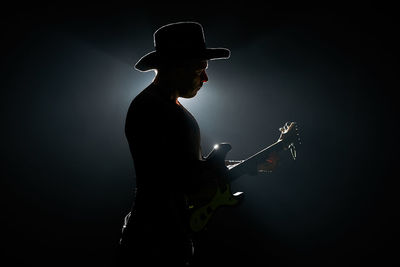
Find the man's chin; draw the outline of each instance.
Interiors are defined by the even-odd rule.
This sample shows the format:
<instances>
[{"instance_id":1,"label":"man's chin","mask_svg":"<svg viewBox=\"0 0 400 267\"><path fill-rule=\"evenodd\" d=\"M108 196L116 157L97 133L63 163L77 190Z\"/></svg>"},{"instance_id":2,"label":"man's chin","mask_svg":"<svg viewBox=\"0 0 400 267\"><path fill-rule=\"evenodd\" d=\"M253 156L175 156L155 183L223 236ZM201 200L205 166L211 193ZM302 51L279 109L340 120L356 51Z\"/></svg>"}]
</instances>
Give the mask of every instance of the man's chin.
<instances>
[{"instance_id":1,"label":"man's chin","mask_svg":"<svg viewBox=\"0 0 400 267\"><path fill-rule=\"evenodd\" d=\"M189 99L195 97L197 94L197 92L194 92L193 94L182 96L182 98Z\"/></svg>"},{"instance_id":2,"label":"man's chin","mask_svg":"<svg viewBox=\"0 0 400 267\"><path fill-rule=\"evenodd\" d=\"M180 97L187 98L192 98L196 96L198 91L201 89L199 88L195 90L194 90L191 92L183 96Z\"/></svg>"}]
</instances>

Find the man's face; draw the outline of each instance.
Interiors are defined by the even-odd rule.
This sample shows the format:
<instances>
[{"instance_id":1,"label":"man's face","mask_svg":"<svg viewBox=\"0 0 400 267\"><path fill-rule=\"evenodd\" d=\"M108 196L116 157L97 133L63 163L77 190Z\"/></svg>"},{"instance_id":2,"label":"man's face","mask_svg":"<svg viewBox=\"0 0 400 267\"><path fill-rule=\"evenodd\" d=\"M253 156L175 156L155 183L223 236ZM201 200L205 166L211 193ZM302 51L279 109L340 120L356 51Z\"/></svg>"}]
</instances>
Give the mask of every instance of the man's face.
<instances>
[{"instance_id":1,"label":"man's face","mask_svg":"<svg viewBox=\"0 0 400 267\"><path fill-rule=\"evenodd\" d=\"M202 86L204 82L208 82L208 77L205 70L206 70L208 66L208 62L206 60L200 61L190 62L181 67L177 68L176 73L177 77L176 84L179 96L185 98L191 98L195 96Z\"/></svg>"}]
</instances>

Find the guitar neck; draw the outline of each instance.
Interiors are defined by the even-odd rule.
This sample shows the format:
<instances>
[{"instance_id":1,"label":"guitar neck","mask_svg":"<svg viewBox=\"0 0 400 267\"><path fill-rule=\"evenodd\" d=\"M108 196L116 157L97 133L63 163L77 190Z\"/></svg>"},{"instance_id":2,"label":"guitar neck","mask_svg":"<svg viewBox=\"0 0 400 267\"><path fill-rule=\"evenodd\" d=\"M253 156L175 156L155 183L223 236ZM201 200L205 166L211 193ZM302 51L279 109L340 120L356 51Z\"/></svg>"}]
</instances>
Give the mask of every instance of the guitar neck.
<instances>
[{"instance_id":1,"label":"guitar neck","mask_svg":"<svg viewBox=\"0 0 400 267\"><path fill-rule=\"evenodd\" d=\"M257 164L258 164L264 161L268 158L271 153L276 152L283 150L283 144L281 140L278 141L260 151L246 159L240 163L236 165L229 170L229 178L230 182L231 182L242 176L246 174L252 173L257 168Z\"/></svg>"}]
</instances>

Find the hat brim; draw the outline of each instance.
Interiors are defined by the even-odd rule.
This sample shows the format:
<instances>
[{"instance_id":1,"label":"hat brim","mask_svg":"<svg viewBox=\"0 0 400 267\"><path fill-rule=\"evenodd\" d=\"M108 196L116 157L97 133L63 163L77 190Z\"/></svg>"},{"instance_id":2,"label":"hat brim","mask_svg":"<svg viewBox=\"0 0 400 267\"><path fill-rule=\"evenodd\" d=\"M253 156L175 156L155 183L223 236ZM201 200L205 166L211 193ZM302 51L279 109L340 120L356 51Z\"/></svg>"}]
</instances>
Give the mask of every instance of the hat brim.
<instances>
[{"instance_id":1,"label":"hat brim","mask_svg":"<svg viewBox=\"0 0 400 267\"><path fill-rule=\"evenodd\" d=\"M161 56L157 51L153 51L145 55L135 64L134 68L139 71L144 72L152 70L157 69L160 63L164 61L171 61L194 60L192 59L201 60L207 60L228 59L230 56L230 50L225 48L207 48L199 53L195 53L188 55L183 56L181 55L175 55Z\"/></svg>"}]
</instances>

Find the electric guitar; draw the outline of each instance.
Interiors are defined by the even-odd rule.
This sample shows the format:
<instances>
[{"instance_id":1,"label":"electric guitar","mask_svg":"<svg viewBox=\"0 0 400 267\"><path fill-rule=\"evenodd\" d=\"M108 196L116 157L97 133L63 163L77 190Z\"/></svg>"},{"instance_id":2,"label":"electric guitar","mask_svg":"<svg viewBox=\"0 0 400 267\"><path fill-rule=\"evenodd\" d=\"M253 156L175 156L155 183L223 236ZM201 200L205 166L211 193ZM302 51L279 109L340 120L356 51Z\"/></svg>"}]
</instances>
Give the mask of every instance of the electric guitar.
<instances>
[{"instance_id":1,"label":"electric guitar","mask_svg":"<svg viewBox=\"0 0 400 267\"><path fill-rule=\"evenodd\" d=\"M289 150L294 160L296 159L296 145L300 144L297 124L293 122L284 125L280 130L281 134L278 141L265 148L248 158L230 166L225 165L230 162L225 160L227 154L231 149L231 145L227 143L216 144L213 149L205 159L205 160L212 169L210 172L219 179L215 179L211 182L212 186L209 185L200 190L198 194L194 194L186 197L190 230L194 233L202 231L206 226L211 218L219 207L226 206L233 206L239 204L243 197L243 192L232 193L230 187L230 183L236 179L246 174L254 174L257 170L257 165L263 163L272 155L277 152Z\"/></svg>"}]
</instances>

